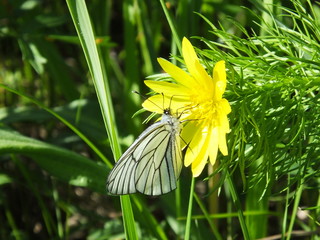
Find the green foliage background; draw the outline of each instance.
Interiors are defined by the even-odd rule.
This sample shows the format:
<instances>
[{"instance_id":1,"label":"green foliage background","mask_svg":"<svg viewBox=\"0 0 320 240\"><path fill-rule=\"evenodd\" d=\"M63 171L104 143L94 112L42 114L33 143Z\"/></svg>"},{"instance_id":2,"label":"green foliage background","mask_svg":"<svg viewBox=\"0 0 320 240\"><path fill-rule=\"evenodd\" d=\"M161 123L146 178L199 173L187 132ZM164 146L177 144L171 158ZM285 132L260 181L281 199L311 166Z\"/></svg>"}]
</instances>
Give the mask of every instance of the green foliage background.
<instances>
[{"instance_id":1,"label":"green foliage background","mask_svg":"<svg viewBox=\"0 0 320 240\"><path fill-rule=\"evenodd\" d=\"M0 17L0 239L245 239L257 239L273 235L278 239L289 239L299 235L302 239L319 239L320 196L319 192L320 126L319 88L320 82L320 9L317 1L305 0L275 1L197 0L157 1L135 0L110 1L81 1L51 2L36 0L1 1ZM135 90L145 94L149 91L143 84L144 78L157 79L164 77L156 61L157 56L171 60L184 68L180 55L182 36L189 38L197 50L203 64L211 75L214 63L222 59L227 63L228 84L225 96L231 103L232 112L229 116L232 131L228 135L229 156L219 156L219 165L195 179L191 179L190 169L184 167L177 191L154 199L137 194L131 196L113 197L107 195L105 189L106 178L115 161L146 126L141 123L148 116L141 114L132 117L141 107L141 98L130 91Z\"/></svg>"}]
</instances>

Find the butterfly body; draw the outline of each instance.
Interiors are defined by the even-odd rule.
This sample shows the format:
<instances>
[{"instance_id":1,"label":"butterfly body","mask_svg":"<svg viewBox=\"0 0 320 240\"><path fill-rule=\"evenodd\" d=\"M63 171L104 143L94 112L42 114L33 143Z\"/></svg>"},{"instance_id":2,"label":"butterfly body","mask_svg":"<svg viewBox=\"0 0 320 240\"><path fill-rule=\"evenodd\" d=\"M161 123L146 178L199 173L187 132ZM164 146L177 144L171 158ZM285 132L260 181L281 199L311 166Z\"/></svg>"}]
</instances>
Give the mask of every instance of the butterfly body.
<instances>
[{"instance_id":1,"label":"butterfly body","mask_svg":"<svg viewBox=\"0 0 320 240\"><path fill-rule=\"evenodd\" d=\"M107 189L110 194L118 195L127 194L138 192L148 195L159 195L167 193L175 189L177 185L176 184L180 174L182 166L182 156L180 146L180 123L178 119L170 114L169 109L166 109L161 120L148 127L133 143L120 158L110 173L107 180Z\"/></svg>"}]
</instances>

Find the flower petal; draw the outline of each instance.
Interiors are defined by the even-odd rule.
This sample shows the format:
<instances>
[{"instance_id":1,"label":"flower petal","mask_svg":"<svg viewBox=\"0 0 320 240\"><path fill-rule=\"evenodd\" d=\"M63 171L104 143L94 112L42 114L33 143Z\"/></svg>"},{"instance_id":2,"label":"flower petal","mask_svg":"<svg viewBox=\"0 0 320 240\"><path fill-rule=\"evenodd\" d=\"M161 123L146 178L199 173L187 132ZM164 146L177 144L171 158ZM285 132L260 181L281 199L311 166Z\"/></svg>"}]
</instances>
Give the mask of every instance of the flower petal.
<instances>
[{"instance_id":1,"label":"flower petal","mask_svg":"<svg viewBox=\"0 0 320 240\"><path fill-rule=\"evenodd\" d=\"M184 163L186 167L190 165L196 158L199 154L202 148L207 135L207 132L204 132L202 128L197 127L192 129L194 133L195 129L196 129L196 131L193 137L190 142L187 150L186 151ZM188 125L190 131L194 124ZM185 127L184 127L182 132L187 131L187 126Z\"/></svg>"},{"instance_id":2,"label":"flower petal","mask_svg":"<svg viewBox=\"0 0 320 240\"><path fill-rule=\"evenodd\" d=\"M230 113L231 111L231 107L229 103L226 99L222 98L224 99L222 99L219 101L220 109L222 109L223 113L226 115Z\"/></svg>"},{"instance_id":3,"label":"flower petal","mask_svg":"<svg viewBox=\"0 0 320 240\"><path fill-rule=\"evenodd\" d=\"M225 114L221 115L220 115L219 119L220 129L221 127L221 132L228 133L230 132L229 123L227 116L228 115L223 115Z\"/></svg>"},{"instance_id":4,"label":"flower petal","mask_svg":"<svg viewBox=\"0 0 320 240\"><path fill-rule=\"evenodd\" d=\"M160 113L158 114L163 114L164 109L163 107L164 103L164 99L165 99L163 95L156 95L152 96L147 99L142 103L142 107L148 111L153 112Z\"/></svg>"},{"instance_id":5,"label":"flower petal","mask_svg":"<svg viewBox=\"0 0 320 240\"><path fill-rule=\"evenodd\" d=\"M144 82L147 86L153 90L158 93L163 93L165 96L170 97L176 95L183 96L187 96L187 98L190 94L190 89L187 88L181 85L176 84L167 82L157 81L149 80L145 80Z\"/></svg>"},{"instance_id":6,"label":"flower petal","mask_svg":"<svg viewBox=\"0 0 320 240\"><path fill-rule=\"evenodd\" d=\"M219 127L219 138L218 136L219 142L219 149L221 153L225 156L228 155L228 150L226 140L226 133L220 130L222 129Z\"/></svg>"},{"instance_id":7,"label":"flower petal","mask_svg":"<svg viewBox=\"0 0 320 240\"><path fill-rule=\"evenodd\" d=\"M210 142L209 147L209 159L211 164L214 165L216 161L218 150L218 132L218 128L216 127L211 130Z\"/></svg>"},{"instance_id":8,"label":"flower petal","mask_svg":"<svg viewBox=\"0 0 320 240\"><path fill-rule=\"evenodd\" d=\"M143 108L144 108L149 111L154 112L161 114L163 114L165 108L170 108L172 114L178 116L179 116L181 112L185 109L185 106L189 106L190 104L191 103L187 99L175 97L169 97L165 95L159 94L150 97L142 103ZM186 115L183 116L186 117Z\"/></svg>"},{"instance_id":9,"label":"flower petal","mask_svg":"<svg viewBox=\"0 0 320 240\"><path fill-rule=\"evenodd\" d=\"M207 163L208 155L207 153L205 157L204 155L202 159L200 159L199 164L193 163L192 162L192 167L191 167L193 175L193 177L198 177L200 175L204 168ZM199 155L198 157L200 157Z\"/></svg>"},{"instance_id":10,"label":"flower petal","mask_svg":"<svg viewBox=\"0 0 320 240\"><path fill-rule=\"evenodd\" d=\"M209 132L206 136L200 151L195 159L192 163L192 169L193 177L195 177L199 176L207 163L209 152L210 135Z\"/></svg>"},{"instance_id":11,"label":"flower petal","mask_svg":"<svg viewBox=\"0 0 320 240\"><path fill-rule=\"evenodd\" d=\"M222 61L217 62L214 68L213 73L213 82L215 87L215 91L214 96L215 94L215 99L221 99L226 87L226 74L225 65L225 61L222 60Z\"/></svg>"},{"instance_id":12,"label":"flower petal","mask_svg":"<svg viewBox=\"0 0 320 240\"><path fill-rule=\"evenodd\" d=\"M212 80L200 63L198 58L192 45L187 38L184 37L183 40L182 45L182 49L183 57L189 72L195 78L198 83L198 87L202 87L206 89L212 89Z\"/></svg>"},{"instance_id":13,"label":"flower petal","mask_svg":"<svg viewBox=\"0 0 320 240\"><path fill-rule=\"evenodd\" d=\"M182 149L192 141L193 138L194 140L195 134L196 124L194 122L188 121L184 126L182 129L180 136L181 136L182 142L181 140L181 145ZM190 164L191 163L187 164L190 165Z\"/></svg>"},{"instance_id":14,"label":"flower petal","mask_svg":"<svg viewBox=\"0 0 320 240\"><path fill-rule=\"evenodd\" d=\"M180 68L168 61L164 59L160 58L157 59L157 60L164 71L166 72L174 79L180 84L191 89L193 89L196 85L197 87L197 82L186 72L184 71Z\"/></svg>"}]
</instances>

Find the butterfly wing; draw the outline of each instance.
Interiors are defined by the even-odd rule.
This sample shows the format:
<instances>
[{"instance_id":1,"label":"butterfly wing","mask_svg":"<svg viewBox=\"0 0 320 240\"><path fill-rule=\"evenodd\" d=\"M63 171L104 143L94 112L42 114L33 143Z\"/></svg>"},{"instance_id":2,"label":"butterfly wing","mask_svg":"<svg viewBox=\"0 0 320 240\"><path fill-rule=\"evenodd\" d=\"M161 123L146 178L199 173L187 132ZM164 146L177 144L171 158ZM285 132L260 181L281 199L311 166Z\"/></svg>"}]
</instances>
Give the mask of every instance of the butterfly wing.
<instances>
[{"instance_id":1,"label":"butterfly wing","mask_svg":"<svg viewBox=\"0 0 320 240\"><path fill-rule=\"evenodd\" d=\"M150 147L146 147L142 153L140 160L137 165L136 172L135 184L137 191L138 191L147 195L159 195L167 193L176 188L176 182L180 174L182 165L182 160L180 148L180 141L179 134L171 123L167 123L157 130L157 137L150 142Z\"/></svg>"},{"instance_id":2,"label":"butterfly wing","mask_svg":"<svg viewBox=\"0 0 320 240\"><path fill-rule=\"evenodd\" d=\"M163 115L162 120L152 125L144 131L121 157L109 175L107 182L107 189L109 193L117 195L134 193L134 192L138 191L147 195L158 195L166 193L176 188L176 182L180 174L182 165L182 160L180 148L179 127L179 121L171 116Z\"/></svg>"},{"instance_id":3,"label":"butterfly wing","mask_svg":"<svg viewBox=\"0 0 320 240\"><path fill-rule=\"evenodd\" d=\"M107 190L110 194L117 195L130 194L136 192L135 183L135 174L138 161L141 155L141 149L145 148L147 143L153 138L156 130L161 126L160 122L157 122L145 130L133 143L125 152L121 157L116 163L114 167L110 173L107 180Z\"/></svg>"}]
</instances>

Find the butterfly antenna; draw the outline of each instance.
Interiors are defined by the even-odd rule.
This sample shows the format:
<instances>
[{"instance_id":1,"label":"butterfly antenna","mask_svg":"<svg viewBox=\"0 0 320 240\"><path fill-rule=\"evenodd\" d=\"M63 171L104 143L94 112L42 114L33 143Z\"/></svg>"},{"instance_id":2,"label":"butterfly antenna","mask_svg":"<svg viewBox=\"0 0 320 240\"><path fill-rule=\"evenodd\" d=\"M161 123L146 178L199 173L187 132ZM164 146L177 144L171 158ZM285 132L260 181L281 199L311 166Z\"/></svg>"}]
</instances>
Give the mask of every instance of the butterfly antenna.
<instances>
[{"instance_id":1,"label":"butterfly antenna","mask_svg":"<svg viewBox=\"0 0 320 240\"><path fill-rule=\"evenodd\" d=\"M162 110L164 108L162 108L158 105L152 101L148 98L137 91L134 90L131 92L139 95L146 100L147 100L156 106L160 109ZM162 94L163 96L163 93Z\"/></svg>"},{"instance_id":2,"label":"butterfly antenna","mask_svg":"<svg viewBox=\"0 0 320 240\"><path fill-rule=\"evenodd\" d=\"M164 104L165 100L164 102L164 95L162 91L161 93L163 102L162 105L163 108L161 109L165 109Z\"/></svg>"},{"instance_id":3,"label":"butterfly antenna","mask_svg":"<svg viewBox=\"0 0 320 240\"><path fill-rule=\"evenodd\" d=\"M169 108L170 110L171 108L171 106L172 100L174 96L173 94L170 99Z\"/></svg>"}]
</instances>

